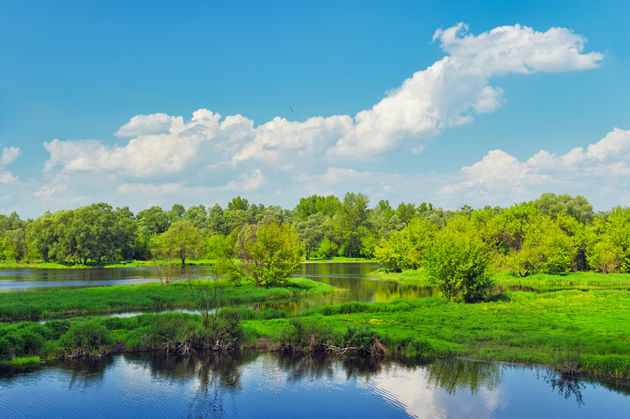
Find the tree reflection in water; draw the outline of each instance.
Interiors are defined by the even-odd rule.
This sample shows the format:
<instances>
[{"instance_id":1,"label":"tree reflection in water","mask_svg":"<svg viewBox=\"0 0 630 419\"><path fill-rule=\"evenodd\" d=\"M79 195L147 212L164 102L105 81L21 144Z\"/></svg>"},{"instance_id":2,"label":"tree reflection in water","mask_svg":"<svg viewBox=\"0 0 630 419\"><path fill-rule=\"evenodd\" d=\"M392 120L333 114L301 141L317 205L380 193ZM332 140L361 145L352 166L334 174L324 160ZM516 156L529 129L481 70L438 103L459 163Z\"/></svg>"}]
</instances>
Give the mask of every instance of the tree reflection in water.
<instances>
[{"instance_id":1,"label":"tree reflection in water","mask_svg":"<svg viewBox=\"0 0 630 419\"><path fill-rule=\"evenodd\" d=\"M553 391L555 391L565 399L574 398L579 407L584 405L583 394L582 392L586 385L578 379L575 374L562 374L552 370L548 370L543 376L544 382L550 385Z\"/></svg>"},{"instance_id":2,"label":"tree reflection in water","mask_svg":"<svg viewBox=\"0 0 630 419\"><path fill-rule=\"evenodd\" d=\"M491 363L477 362L460 359L440 359L426 365L428 383L443 389L450 395L455 394L458 389L469 389L471 394L475 394L482 386L492 391L498 388L502 380L501 366L497 363Z\"/></svg>"},{"instance_id":3,"label":"tree reflection in water","mask_svg":"<svg viewBox=\"0 0 630 419\"><path fill-rule=\"evenodd\" d=\"M582 377L568 376L537 368L459 359L440 359L432 362L408 360L378 363L362 358L336 358L325 356L292 355L252 352L225 354L207 352L185 357L175 356L162 353L151 354L121 355L97 361L67 361L43 367L11 370L4 368L0 370L0 388L12 388L14 383L25 380L26 386L33 380L48 380L51 375L73 391L66 393L89 394L102 392L140 394L146 390L158 398L153 407L157 411L168 409L171 404L169 397L178 396L185 414L196 417L212 417L233 416L243 409L243 396L265 397L267 390L275 396L285 391L302 387L302 381L310 381L309 388L319 391L311 384L321 382L324 386L333 381L338 388L352 388L358 381L360 386L370 381L374 381L374 388L380 388L396 400L412 403L427 395L441 392L453 396L461 392L483 397L489 391L501 390L504 381L514 380L513 370L523 377L534 375L542 385L563 398L574 400L580 408L585 405L586 393L592 402L591 408L597 405L598 400L585 391L586 383L592 382L594 390L601 386L622 394L630 394L628 382L600 381ZM417 392L408 386L415 385L431 390ZM138 377L127 385L127 377ZM470 400L454 397L448 400ZM512 394L509 399L519 399ZM406 388L396 387L405 384Z\"/></svg>"}]
</instances>

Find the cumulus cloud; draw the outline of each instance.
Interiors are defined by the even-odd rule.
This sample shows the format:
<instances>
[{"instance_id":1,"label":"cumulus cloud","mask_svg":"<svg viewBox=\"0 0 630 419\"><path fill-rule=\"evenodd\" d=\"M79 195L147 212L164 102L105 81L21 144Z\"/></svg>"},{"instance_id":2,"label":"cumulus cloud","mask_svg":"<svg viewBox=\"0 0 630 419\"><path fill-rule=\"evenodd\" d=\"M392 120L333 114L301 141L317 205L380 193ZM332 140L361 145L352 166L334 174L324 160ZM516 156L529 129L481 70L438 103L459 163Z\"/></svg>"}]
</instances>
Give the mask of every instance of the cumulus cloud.
<instances>
[{"instance_id":1,"label":"cumulus cloud","mask_svg":"<svg viewBox=\"0 0 630 419\"><path fill-rule=\"evenodd\" d=\"M561 156L542 151L523 162L501 150L492 150L481 160L455 173L388 173L375 168L371 171L360 170L365 159L405 149L419 155L434 137L450 127L471 123L479 115L493 112L505 103L503 88L492 83L494 76L512 73L524 74L580 70L596 67L602 59L602 54L584 51L584 38L564 28L554 28L541 32L520 25L504 26L476 35L470 33L464 24L449 28L436 30L434 40L446 54L443 58L414 74L372 107L352 115L314 116L302 121L292 121L280 116L259 124L240 114L223 116L208 109L199 109L188 118L160 113L133 116L114 135L126 139L112 145L100 140L52 140L43 144L49 155L44 167L44 182L31 189L30 195L46 203L46 208L66 207L70 201L82 204L100 200L127 205L132 195L134 205L212 202L245 193L252 200L267 198L282 205L309 193L333 193L342 195L349 190L365 192L374 200L400 198L421 202L439 196L443 205L475 203L483 199L491 201L497 193L507 197L525 194L556 176L569 177L569 172L602 171L604 164L610 164L609 171L624 173L625 163L621 160L611 163L613 157L627 149L627 139L621 130L586 148L577 148ZM4 148L0 162L0 183L16 182L11 174L1 170L19 156L19 148ZM553 172L559 167L566 167L563 173ZM99 185L98 198L94 189L95 183Z\"/></svg>"},{"instance_id":2,"label":"cumulus cloud","mask_svg":"<svg viewBox=\"0 0 630 419\"><path fill-rule=\"evenodd\" d=\"M308 162L325 155L336 161L340 158L358 159L388 152L397 147L404 141L411 141L409 149L418 154L424 149L422 142L447 128L472 122L475 115L492 112L503 104L503 89L489 84L491 77L498 74L580 70L596 67L602 58L601 54L594 52L583 53L585 39L565 28L552 28L542 33L521 25L499 27L477 35L469 34L467 26L460 24L450 28L436 30L434 38L447 55L427 68L415 73L371 108L353 115L316 116L302 121L292 121L279 117L257 126L252 120L240 115L221 116L207 109L198 109L187 123L181 116L172 116L162 113L134 116L115 133L120 137L132 137L127 144L109 146L100 141L64 141L56 139L44 144L50 155L45 170L58 169L69 172L114 172L137 177L146 177L181 172L200 162L209 165L238 165L250 161L258 161L268 165L281 166L300 158Z\"/></svg>"},{"instance_id":3,"label":"cumulus cloud","mask_svg":"<svg viewBox=\"0 0 630 419\"><path fill-rule=\"evenodd\" d=\"M501 88L488 85L491 76L512 73L528 74L543 71L564 71L581 70L596 67L603 57L599 52L583 53L584 38L564 28L552 28L542 33L525 26L502 26L476 36L468 33L468 27L462 23L445 30L440 29L435 32L433 39L439 41L443 50L449 54L425 70L419 71L370 109L357 113L352 130L342 137L329 152L333 155L352 156L358 154L377 154L391 149L403 140L436 135L447 127L460 125L472 122L474 114L488 113L497 109L503 102Z\"/></svg>"},{"instance_id":4,"label":"cumulus cloud","mask_svg":"<svg viewBox=\"0 0 630 419\"><path fill-rule=\"evenodd\" d=\"M459 179L443 186L440 191L443 195L463 195L477 202L492 200L498 204L508 204L517 200L534 198L539 193L550 190L566 192L583 193L584 190L593 190L614 196L618 199L627 194L630 172L630 130L615 128L601 139L585 148L577 147L564 154L557 154L541 150L523 162L502 150L491 150L479 161L460 170Z\"/></svg>"},{"instance_id":5,"label":"cumulus cloud","mask_svg":"<svg viewBox=\"0 0 630 419\"><path fill-rule=\"evenodd\" d=\"M19 156L21 152L19 148L20 147L4 147L2 153L0 157L0 168L10 164L14 162Z\"/></svg>"},{"instance_id":6,"label":"cumulus cloud","mask_svg":"<svg viewBox=\"0 0 630 419\"><path fill-rule=\"evenodd\" d=\"M0 172L0 184L4 184L6 185L16 183L18 180L18 178L14 176L11 172Z\"/></svg>"},{"instance_id":7,"label":"cumulus cloud","mask_svg":"<svg viewBox=\"0 0 630 419\"><path fill-rule=\"evenodd\" d=\"M176 122L177 118L163 113L154 113L156 114L142 115L137 115L131 118L129 122L122 126L115 134L117 137L131 137L154 134L160 134L168 132L172 124ZM179 122L181 123L181 118Z\"/></svg>"},{"instance_id":8,"label":"cumulus cloud","mask_svg":"<svg viewBox=\"0 0 630 419\"><path fill-rule=\"evenodd\" d=\"M0 184L8 185L16 183L19 179L9 171L3 172L3 169L8 165L12 163L20 156L21 150L17 147L6 147L2 149L2 153L0 156Z\"/></svg>"}]
</instances>

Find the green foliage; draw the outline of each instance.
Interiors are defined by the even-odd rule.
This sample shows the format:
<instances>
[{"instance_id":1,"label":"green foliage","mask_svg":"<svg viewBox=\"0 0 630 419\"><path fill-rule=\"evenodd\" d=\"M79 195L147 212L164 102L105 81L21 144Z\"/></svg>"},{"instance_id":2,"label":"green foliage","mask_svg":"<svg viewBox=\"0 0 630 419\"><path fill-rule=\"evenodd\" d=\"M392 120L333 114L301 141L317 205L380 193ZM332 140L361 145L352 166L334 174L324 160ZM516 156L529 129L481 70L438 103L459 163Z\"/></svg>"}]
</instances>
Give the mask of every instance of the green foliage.
<instances>
[{"instance_id":1,"label":"green foliage","mask_svg":"<svg viewBox=\"0 0 630 419\"><path fill-rule=\"evenodd\" d=\"M321 244L324 237L323 221L324 215L320 213L310 215L307 219L295 222L295 227L301 241L304 245L305 249L306 258L309 259L311 254L317 252Z\"/></svg>"},{"instance_id":2,"label":"green foliage","mask_svg":"<svg viewBox=\"0 0 630 419\"><path fill-rule=\"evenodd\" d=\"M317 258L330 258L338 254L338 248L337 244L333 242L326 237L322 241L317 252Z\"/></svg>"},{"instance_id":3,"label":"green foliage","mask_svg":"<svg viewBox=\"0 0 630 419\"><path fill-rule=\"evenodd\" d=\"M429 203L400 203L394 210L388 201L381 199L373 209L368 207L368 196L347 192L342 201L333 195L303 197L293 210L250 203L244 198L234 197L224 209L218 204L210 208L199 205L187 208L175 203L168 212L156 206L140 211L135 217L128 208L114 208L104 203L53 213L48 212L34 220L21 220L18 214L0 215L0 259L8 266L19 266L22 262L38 268L40 262L72 266L100 266L124 260L157 258L170 263L171 259L179 258L183 263L205 252L212 253L220 241L228 237L234 241L241 230L251 228L246 226L270 223L293 225L304 247L306 257L330 258L336 256L370 258L375 257L393 271L418 268L422 265L424 249L431 243L431 235L448 225L457 217L469 219L476 234L487 246L493 270L524 275L539 273L566 273L571 271L630 272L630 208L617 207L606 213L594 213L591 204L582 196L544 194L537 200L514 205L508 208L488 207L476 210L465 204L456 212L442 210Z\"/></svg>"},{"instance_id":4,"label":"green foliage","mask_svg":"<svg viewBox=\"0 0 630 419\"><path fill-rule=\"evenodd\" d=\"M156 316L152 318L149 324L149 333L152 344L160 344L164 342L179 343L189 340L193 337L197 328L195 324L188 317L177 314L164 314L166 315Z\"/></svg>"},{"instance_id":5,"label":"green foliage","mask_svg":"<svg viewBox=\"0 0 630 419\"><path fill-rule=\"evenodd\" d=\"M438 233L433 244L427 251L425 258L425 269L428 275L440 288L446 298L450 300L461 294L464 301L469 302L479 301L488 295L492 287L492 282L487 271L488 263L487 251L483 242L470 231L466 231L465 221L462 219L449 225Z\"/></svg>"},{"instance_id":6,"label":"green foliage","mask_svg":"<svg viewBox=\"0 0 630 419\"><path fill-rule=\"evenodd\" d=\"M427 249L431 246L438 228L428 220L422 220L418 219L413 221L403 230L391 233L388 239L383 238L375 248L374 254L379 264L387 266L391 270L398 272L408 269L416 269L421 266L421 262Z\"/></svg>"},{"instance_id":7,"label":"green foliage","mask_svg":"<svg viewBox=\"0 0 630 419\"><path fill-rule=\"evenodd\" d=\"M543 193L541 197L533 202L534 206L544 215L555 217L563 213L572 217L581 223L585 224L592 223L594 216L593 207L585 197L581 195L573 197L567 194L557 195L550 193Z\"/></svg>"},{"instance_id":8,"label":"green foliage","mask_svg":"<svg viewBox=\"0 0 630 419\"><path fill-rule=\"evenodd\" d=\"M600 241L593 246L589 251L587 257L588 263L596 272L607 273L619 272L625 262L622 248L606 241Z\"/></svg>"},{"instance_id":9,"label":"green foliage","mask_svg":"<svg viewBox=\"0 0 630 419\"><path fill-rule=\"evenodd\" d=\"M516 274L523 277L536 273L540 273L561 274L569 272L576 250L570 237L555 223L548 217L538 217L525 229L522 246L513 256L513 268Z\"/></svg>"},{"instance_id":10,"label":"green foliage","mask_svg":"<svg viewBox=\"0 0 630 419\"><path fill-rule=\"evenodd\" d=\"M98 320L81 321L75 324L65 333L61 336L60 341L61 346L69 352L94 353L99 352L113 344L113 337L110 331Z\"/></svg>"},{"instance_id":11,"label":"green foliage","mask_svg":"<svg viewBox=\"0 0 630 419\"><path fill-rule=\"evenodd\" d=\"M262 224L245 226L239 231L235 251L236 256L243 261L244 272L248 279L257 286L270 286L284 284L292 273L297 269L302 258L303 249L295 229L287 224L278 224L274 222L267 222Z\"/></svg>"},{"instance_id":12,"label":"green foliage","mask_svg":"<svg viewBox=\"0 0 630 419\"><path fill-rule=\"evenodd\" d=\"M233 211L238 210L246 211L248 209L249 205L248 200L240 197L241 196L238 196L234 198L228 203L228 209Z\"/></svg>"},{"instance_id":13,"label":"green foliage","mask_svg":"<svg viewBox=\"0 0 630 419\"><path fill-rule=\"evenodd\" d=\"M13 320L64 317L70 315L81 315L89 313L102 313L134 310L153 310L182 307L195 308L196 304L191 298L187 282L177 281L166 287L156 283L87 288L83 289L64 289L33 292L0 293L0 319ZM221 304L241 304L279 299L294 298L299 296L329 294L334 292L334 287L323 283L303 278L289 278L283 287L260 288L251 284L239 285L226 284L220 299ZM211 280L201 280L209 285Z\"/></svg>"},{"instance_id":14,"label":"green foliage","mask_svg":"<svg viewBox=\"0 0 630 419\"><path fill-rule=\"evenodd\" d=\"M172 223L169 229L165 232L158 236L152 250L155 257L164 260L170 260L173 258L179 258L184 266L186 259L193 258L199 254L203 244L203 239L200 231L187 219L182 219Z\"/></svg>"}]
</instances>

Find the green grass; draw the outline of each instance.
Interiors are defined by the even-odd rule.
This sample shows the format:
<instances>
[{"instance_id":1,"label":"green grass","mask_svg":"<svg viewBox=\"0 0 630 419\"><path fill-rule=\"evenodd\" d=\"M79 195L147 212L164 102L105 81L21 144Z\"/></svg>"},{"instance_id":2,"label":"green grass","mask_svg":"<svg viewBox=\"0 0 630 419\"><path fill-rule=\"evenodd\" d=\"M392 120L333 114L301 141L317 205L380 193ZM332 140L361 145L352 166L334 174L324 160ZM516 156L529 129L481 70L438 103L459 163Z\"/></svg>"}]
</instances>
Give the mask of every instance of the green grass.
<instances>
[{"instance_id":1,"label":"green grass","mask_svg":"<svg viewBox=\"0 0 630 419\"><path fill-rule=\"evenodd\" d=\"M31 356L18 357L8 360L4 360L0 361L0 365L4 366L17 367L29 366L39 364L41 363L41 358L35 354Z\"/></svg>"},{"instance_id":2,"label":"green grass","mask_svg":"<svg viewBox=\"0 0 630 419\"><path fill-rule=\"evenodd\" d=\"M536 274L521 278L508 273L496 273L491 276L497 286L509 287L512 286L521 286L531 288L536 290L583 289L595 290L600 289L630 289L630 274L626 273L609 274L605 274L594 272L574 272L564 275ZM379 270L372 274L382 279L400 281L410 285L423 285L427 286L432 285L430 278L421 270L408 270L398 273Z\"/></svg>"},{"instance_id":3,"label":"green grass","mask_svg":"<svg viewBox=\"0 0 630 419\"><path fill-rule=\"evenodd\" d=\"M0 293L0 319L13 321L17 320L77 316L92 313L102 313L131 310L152 310L182 307L195 307L191 298L187 282L173 282L168 286L162 286L158 283L153 283L104 287L93 287L77 289L62 289L8 293ZM303 278L291 278L284 286L264 288L258 288L250 284L238 286L224 282L222 304L240 304L252 302L338 292L335 287L319 282Z\"/></svg>"},{"instance_id":4,"label":"green grass","mask_svg":"<svg viewBox=\"0 0 630 419\"><path fill-rule=\"evenodd\" d=\"M506 300L474 304L452 303L441 297L431 297L409 301L404 300L388 303L351 303L314 309L291 317L282 311L258 312L245 307L226 309L242 321L242 345L250 347L266 342L264 346L273 349L288 344L303 348L312 347L313 342L325 342L340 346L351 343L365 348L375 336L384 345L389 357L400 358L468 357L478 359L545 365L559 370L630 381L630 293L626 291L598 290L586 292L570 290L540 294L521 292L510 293ZM22 357L40 356L44 359L64 357L77 351L77 347L97 355L117 351L163 350L185 341L198 342L206 336L199 316L180 314L145 314L132 318L75 318L49 321L42 325L35 322L0 323L0 359L10 360ZM92 334L92 339L82 339L87 334Z\"/></svg>"},{"instance_id":5,"label":"green grass","mask_svg":"<svg viewBox=\"0 0 630 419\"><path fill-rule=\"evenodd\" d=\"M572 369L594 375L630 380L630 294L626 291L562 291L542 294L520 292L509 294L511 300L474 304L461 304L449 302L445 298L432 297L411 301L367 304L353 303L335 307L326 307L303 313L296 318L307 324L328 327L333 336L341 336L349 328L364 328L378 336L392 355L433 357L462 356L480 359L540 364L564 370ZM293 327L289 319L247 320L243 324L250 335L278 342Z\"/></svg>"}]
</instances>

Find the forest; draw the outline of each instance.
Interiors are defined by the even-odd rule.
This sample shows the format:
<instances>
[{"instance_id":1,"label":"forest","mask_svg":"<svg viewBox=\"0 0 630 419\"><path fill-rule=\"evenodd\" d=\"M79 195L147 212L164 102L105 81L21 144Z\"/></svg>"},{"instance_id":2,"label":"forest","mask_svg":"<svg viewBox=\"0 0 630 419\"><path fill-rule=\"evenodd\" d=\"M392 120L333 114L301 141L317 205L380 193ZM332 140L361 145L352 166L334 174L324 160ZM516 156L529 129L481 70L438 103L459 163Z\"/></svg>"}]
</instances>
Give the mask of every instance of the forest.
<instances>
[{"instance_id":1,"label":"forest","mask_svg":"<svg viewBox=\"0 0 630 419\"><path fill-rule=\"evenodd\" d=\"M368 196L360 193L347 193L343 199L330 195L305 197L292 209L249 203L247 199L236 197L224 208L217 204L208 208L202 205L186 208L176 203L169 211L156 206L134 213L126 207L116 208L103 202L79 208L46 213L35 219L22 220L16 212L0 216L0 260L19 263L50 262L96 265L114 261L147 260L162 254L165 246L177 246L176 253L182 260L207 257L219 244L235 241L244 228L271 222L288 226L297 233L305 259L323 259L339 256L355 258L372 258L393 272L421 268L427 257L427 250L437 243L464 243L468 248L477 249L492 272L507 272L523 277L538 273L560 274L574 271L625 272L630 271L630 208L616 207L604 212L595 212L586 197L547 193L535 200L516 204L506 208L488 206L478 209L465 205L455 211L438 208L429 203L401 203L394 208L385 199L370 208Z\"/></svg>"}]
</instances>

